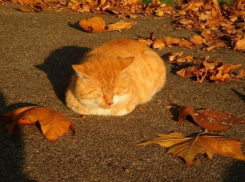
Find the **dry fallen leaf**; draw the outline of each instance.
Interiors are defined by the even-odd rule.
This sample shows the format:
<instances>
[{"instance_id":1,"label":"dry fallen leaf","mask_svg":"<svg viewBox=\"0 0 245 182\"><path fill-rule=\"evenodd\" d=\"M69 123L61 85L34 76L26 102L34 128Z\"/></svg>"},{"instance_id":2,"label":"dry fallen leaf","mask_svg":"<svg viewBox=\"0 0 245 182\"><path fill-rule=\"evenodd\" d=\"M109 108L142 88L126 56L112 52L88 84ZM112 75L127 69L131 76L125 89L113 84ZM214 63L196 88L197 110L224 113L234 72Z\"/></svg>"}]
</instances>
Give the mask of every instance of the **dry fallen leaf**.
<instances>
[{"instance_id":1,"label":"dry fallen leaf","mask_svg":"<svg viewBox=\"0 0 245 182\"><path fill-rule=\"evenodd\" d=\"M233 49L238 50L245 50L245 37L244 39L238 40L235 45L235 48Z\"/></svg>"},{"instance_id":2,"label":"dry fallen leaf","mask_svg":"<svg viewBox=\"0 0 245 182\"><path fill-rule=\"evenodd\" d=\"M134 21L128 22L126 22L122 20L115 23L111 24L110 24L106 27L108 27L107 30L109 31L113 31L115 30L121 32L123 30L127 30L129 29L134 25L138 23Z\"/></svg>"},{"instance_id":3,"label":"dry fallen leaf","mask_svg":"<svg viewBox=\"0 0 245 182\"><path fill-rule=\"evenodd\" d=\"M169 60L168 62L172 64L176 64L179 66L184 66L180 70L176 72L176 74L184 78L192 78L199 83L203 83L204 80L207 79L216 83L224 82L227 81L231 80L240 79L245 76L242 71L238 73L240 73L236 78L233 74L234 70L242 66L241 64L224 64L224 62L220 61L216 61L207 57L203 61L199 59L200 60L193 60L193 56L189 55L190 56L183 56L183 55L182 51L181 53L175 53L169 56ZM189 66L187 68L186 65L187 65Z\"/></svg>"},{"instance_id":4,"label":"dry fallen leaf","mask_svg":"<svg viewBox=\"0 0 245 182\"><path fill-rule=\"evenodd\" d=\"M238 73L235 77L235 79L244 79L245 75L245 70L244 69L240 69Z\"/></svg>"},{"instance_id":5,"label":"dry fallen leaf","mask_svg":"<svg viewBox=\"0 0 245 182\"><path fill-rule=\"evenodd\" d=\"M193 108L184 106L179 109L178 123L179 122L181 122L185 121L187 116L191 116L195 123L197 123L199 126L204 128L209 131L215 131L215 132L227 130L231 128L233 126L231 125L241 124L245 124L245 118L237 117L238 116L233 116L230 114L226 112L219 112L221 111L207 109L203 110L194 110Z\"/></svg>"},{"instance_id":6,"label":"dry fallen leaf","mask_svg":"<svg viewBox=\"0 0 245 182\"><path fill-rule=\"evenodd\" d=\"M165 48L165 43L160 39L156 39L152 45L151 44L152 48L156 49L160 49L160 50Z\"/></svg>"},{"instance_id":7,"label":"dry fallen leaf","mask_svg":"<svg viewBox=\"0 0 245 182\"><path fill-rule=\"evenodd\" d=\"M83 19L79 21L79 26L84 30L87 32L92 33L97 33L104 32L105 30L106 24L104 20L100 17L94 17L89 19L83 18Z\"/></svg>"},{"instance_id":8,"label":"dry fallen leaf","mask_svg":"<svg viewBox=\"0 0 245 182\"><path fill-rule=\"evenodd\" d=\"M211 160L214 154L219 154L226 157L230 157L241 160L245 161L245 157L243 154L241 146L242 142L235 138L228 138L221 136L214 136L210 135L200 134L194 137L185 137L185 135L177 132L166 134L156 134L160 137L138 144L137 146L143 146L151 144L159 144L160 146L170 148L166 153L171 153L175 156L178 156L184 159L189 166L193 165L193 161L197 154L206 154Z\"/></svg>"},{"instance_id":9,"label":"dry fallen leaf","mask_svg":"<svg viewBox=\"0 0 245 182\"><path fill-rule=\"evenodd\" d=\"M194 76L193 73L194 70L195 72L196 68L195 66L189 66L191 67L184 68L176 72L176 74L184 78L189 78Z\"/></svg>"},{"instance_id":10,"label":"dry fallen leaf","mask_svg":"<svg viewBox=\"0 0 245 182\"><path fill-rule=\"evenodd\" d=\"M192 35L194 36L190 38L190 42L195 45L199 45L206 42L206 41L202 36L195 34L196 35Z\"/></svg>"},{"instance_id":11,"label":"dry fallen leaf","mask_svg":"<svg viewBox=\"0 0 245 182\"><path fill-rule=\"evenodd\" d=\"M75 133L75 128L73 124L67 120L65 116L51 109L43 107L35 106L29 106L25 107L22 107L1 115L0 114L0 119L1 119L7 122L6 126L4 127L8 130L8 134L11 135L13 131L16 124L23 125L33 125L37 122L40 124L41 130L44 136L50 141L55 141L65 133L68 133L69 128L70 129Z\"/></svg>"}]
</instances>

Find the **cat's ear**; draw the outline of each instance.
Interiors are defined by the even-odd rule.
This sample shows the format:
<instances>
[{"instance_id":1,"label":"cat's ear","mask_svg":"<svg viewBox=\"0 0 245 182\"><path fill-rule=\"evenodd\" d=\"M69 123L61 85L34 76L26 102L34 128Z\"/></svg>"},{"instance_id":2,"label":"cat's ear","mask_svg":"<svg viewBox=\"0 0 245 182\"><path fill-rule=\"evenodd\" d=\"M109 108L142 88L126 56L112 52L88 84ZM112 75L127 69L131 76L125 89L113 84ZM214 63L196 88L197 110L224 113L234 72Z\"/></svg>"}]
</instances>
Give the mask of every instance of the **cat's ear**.
<instances>
[{"instance_id":1,"label":"cat's ear","mask_svg":"<svg viewBox=\"0 0 245 182\"><path fill-rule=\"evenodd\" d=\"M89 77L86 72L86 70L84 66L82 65L72 65L72 66L76 73L80 78L85 79Z\"/></svg>"},{"instance_id":2,"label":"cat's ear","mask_svg":"<svg viewBox=\"0 0 245 182\"><path fill-rule=\"evenodd\" d=\"M132 57L120 58L119 57L120 65L122 69L123 70L133 63L133 62L135 58L136 57L130 56Z\"/></svg>"}]
</instances>

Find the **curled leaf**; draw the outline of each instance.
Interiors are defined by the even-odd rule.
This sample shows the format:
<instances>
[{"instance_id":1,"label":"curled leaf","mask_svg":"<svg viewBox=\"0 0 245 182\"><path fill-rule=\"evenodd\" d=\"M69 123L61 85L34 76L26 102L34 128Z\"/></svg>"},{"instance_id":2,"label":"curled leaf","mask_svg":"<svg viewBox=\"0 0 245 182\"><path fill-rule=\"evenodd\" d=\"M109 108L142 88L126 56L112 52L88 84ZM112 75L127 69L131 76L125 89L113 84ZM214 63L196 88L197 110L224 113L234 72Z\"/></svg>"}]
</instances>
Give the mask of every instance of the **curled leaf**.
<instances>
[{"instance_id":1,"label":"curled leaf","mask_svg":"<svg viewBox=\"0 0 245 182\"><path fill-rule=\"evenodd\" d=\"M75 133L75 128L73 124L69 121L67 120L65 116L51 109L43 107L35 106L28 106L26 107L22 107L1 115L0 114L0 119L1 119L8 122L7 123L5 127L8 131L9 135L11 135L16 124L23 125L33 125L37 122L40 124L41 130L44 136L50 141L55 141L65 133L68 133L69 128L70 129Z\"/></svg>"},{"instance_id":2,"label":"curled leaf","mask_svg":"<svg viewBox=\"0 0 245 182\"><path fill-rule=\"evenodd\" d=\"M184 68L176 72L176 74L184 78L189 78L194 76L193 71L197 69L196 68L195 66L191 66L191 67Z\"/></svg>"},{"instance_id":3,"label":"curled leaf","mask_svg":"<svg viewBox=\"0 0 245 182\"><path fill-rule=\"evenodd\" d=\"M84 30L87 32L92 33L97 33L104 32L105 30L106 24L104 20L100 17L94 17L89 19L83 18L83 19L79 21L79 26Z\"/></svg>"}]
</instances>

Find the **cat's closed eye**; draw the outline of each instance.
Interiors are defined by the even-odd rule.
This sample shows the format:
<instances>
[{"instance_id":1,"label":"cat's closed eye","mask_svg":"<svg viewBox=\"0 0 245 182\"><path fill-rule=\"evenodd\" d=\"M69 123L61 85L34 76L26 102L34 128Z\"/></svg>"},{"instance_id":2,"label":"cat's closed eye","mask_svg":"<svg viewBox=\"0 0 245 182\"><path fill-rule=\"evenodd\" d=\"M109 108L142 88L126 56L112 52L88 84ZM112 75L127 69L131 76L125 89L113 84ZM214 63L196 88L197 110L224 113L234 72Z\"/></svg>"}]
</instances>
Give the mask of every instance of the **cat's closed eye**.
<instances>
[{"instance_id":1,"label":"cat's closed eye","mask_svg":"<svg viewBox=\"0 0 245 182\"><path fill-rule=\"evenodd\" d=\"M128 88L126 87L119 87L114 90L114 95L122 95L127 93L128 92Z\"/></svg>"},{"instance_id":2,"label":"cat's closed eye","mask_svg":"<svg viewBox=\"0 0 245 182\"><path fill-rule=\"evenodd\" d=\"M102 91L98 90L94 90L96 91L93 91L88 94L90 98L100 98L104 96L102 95L104 95Z\"/></svg>"}]
</instances>

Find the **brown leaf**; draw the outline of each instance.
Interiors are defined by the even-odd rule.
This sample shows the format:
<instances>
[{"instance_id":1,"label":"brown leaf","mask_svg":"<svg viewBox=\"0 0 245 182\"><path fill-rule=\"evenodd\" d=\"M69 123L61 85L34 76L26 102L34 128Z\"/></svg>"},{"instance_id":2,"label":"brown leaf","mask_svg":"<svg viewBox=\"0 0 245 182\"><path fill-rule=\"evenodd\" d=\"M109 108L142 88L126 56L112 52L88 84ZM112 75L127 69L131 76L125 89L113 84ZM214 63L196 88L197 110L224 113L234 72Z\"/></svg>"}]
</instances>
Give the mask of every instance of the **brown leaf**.
<instances>
[{"instance_id":1,"label":"brown leaf","mask_svg":"<svg viewBox=\"0 0 245 182\"><path fill-rule=\"evenodd\" d=\"M213 74L209 77L211 81L213 81L217 83L222 82L228 81L232 79L231 78L229 74L225 73L224 73L220 70L218 70L218 72L214 74Z\"/></svg>"},{"instance_id":2,"label":"brown leaf","mask_svg":"<svg viewBox=\"0 0 245 182\"><path fill-rule=\"evenodd\" d=\"M220 40L210 40L204 43L207 47L206 50L209 51L213 50L215 48L227 48L227 46L225 42Z\"/></svg>"},{"instance_id":3,"label":"brown leaf","mask_svg":"<svg viewBox=\"0 0 245 182\"><path fill-rule=\"evenodd\" d=\"M73 124L66 119L64 115L53 110L48 108L36 106L28 106L26 107L22 107L1 115L0 114L0 119L1 119L8 122L8 123L5 127L8 131L9 135L11 135L16 124L23 125L34 125L37 121L40 124L43 135L50 141L55 141L65 133L67 133L70 128L73 132L74 135L75 129L75 128Z\"/></svg>"},{"instance_id":4,"label":"brown leaf","mask_svg":"<svg viewBox=\"0 0 245 182\"><path fill-rule=\"evenodd\" d=\"M127 17L131 18L135 18L138 16L136 15L131 13L130 10L124 8L118 5L114 6L112 6L108 8L107 7L107 11L108 11L112 13L113 13L119 17L123 18Z\"/></svg>"},{"instance_id":5,"label":"brown leaf","mask_svg":"<svg viewBox=\"0 0 245 182\"><path fill-rule=\"evenodd\" d=\"M242 67L242 69L240 69L238 73L235 77L237 79L243 79L245 76L245 71Z\"/></svg>"},{"instance_id":6,"label":"brown leaf","mask_svg":"<svg viewBox=\"0 0 245 182\"><path fill-rule=\"evenodd\" d=\"M176 74L184 78L189 78L194 76L193 73L193 71L197 68L194 66L189 66L191 67L184 68L176 72Z\"/></svg>"},{"instance_id":7,"label":"brown leaf","mask_svg":"<svg viewBox=\"0 0 245 182\"><path fill-rule=\"evenodd\" d=\"M188 41L189 40L182 39L178 45L179 45L179 47L187 48L192 49L193 49L193 44Z\"/></svg>"},{"instance_id":8,"label":"brown leaf","mask_svg":"<svg viewBox=\"0 0 245 182\"><path fill-rule=\"evenodd\" d=\"M245 50L245 37L244 39L238 40L235 45L234 49L237 50Z\"/></svg>"},{"instance_id":9,"label":"brown leaf","mask_svg":"<svg viewBox=\"0 0 245 182\"><path fill-rule=\"evenodd\" d=\"M215 39L217 36L216 34L211 33L211 30L209 29L205 29L201 34L201 36L205 38L207 40Z\"/></svg>"},{"instance_id":10,"label":"brown leaf","mask_svg":"<svg viewBox=\"0 0 245 182\"><path fill-rule=\"evenodd\" d=\"M193 56L191 55L186 56L182 56L183 54L183 52L179 52L177 53L173 53L173 54L169 56L169 60L168 62L172 64L176 64L180 66L185 65L189 63L193 63Z\"/></svg>"},{"instance_id":11,"label":"brown leaf","mask_svg":"<svg viewBox=\"0 0 245 182\"><path fill-rule=\"evenodd\" d=\"M170 37L163 37L162 39L166 46L171 47L173 46L171 45L179 45L181 41L182 40Z\"/></svg>"},{"instance_id":12,"label":"brown leaf","mask_svg":"<svg viewBox=\"0 0 245 182\"><path fill-rule=\"evenodd\" d=\"M173 145L180 143L189 139L190 138L185 138L185 135L181 133L177 132L174 132L166 134L161 134L157 133L156 135L160 137L156 138L152 139L154 140L149 140L145 142L135 145L137 146L143 146L153 144L157 144L163 147L171 147Z\"/></svg>"},{"instance_id":13,"label":"brown leaf","mask_svg":"<svg viewBox=\"0 0 245 182\"><path fill-rule=\"evenodd\" d=\"M228 113L214 110L207 109L203 110L194 110L193 108L184 106L185 107L181 107L179 110L178 122L181 122L185 121L185 120L188 115L191 116L194 121L195 122L200 126L204 128L209 131L213 131L217 132L227 130L231 128L233 126L231 125L240 124L245 124L245 118L237 117L238 116L233 116Z\"/></svg>"},{"instance_id":14,"label":"brown leaf","mask_svg":"<svg viewBox=\"0 0 245 182\"><path fill-rule=\"evenodd\" d=\"M206 42L206 41L203 37L196 34L194 36L190 38L190 42L195 45L199 45Z\"/></svg>"},{"instance_id":15,"label":"brown leaf","mask_svg":"<svg viewBox=\"0 0 245 182\"><path fill-rule=\"evenodd\" d=\"M115 23L111 24L110 24L106 27L108 27L107 29L108 31L112 31L116 30L120 32L123 30L127 30L131 28L131 27L136 24L138 23L134 21L128 22L126 22L122 20Z\"/></svg>"},{"instance_id":16,"label":"brown leaf","mask_svg":"<svg viewBox=\"0 0 245 182\"><path fill-rule=\"evenodd\" d=\"M167 153L171 153L175 156L178 156L184 159L189 166L193 165L193 159L194 161L196 155L200 153L201 154L207 154L207 155L211 160L214 154L219 154L226 157L230 157L241 160L245 161L245 157L243 154L241 146L243 144L239 139L233 138L228 138L220 136L218 136L198 135L197 137L190 138L190 139L186 141L179 144L175 145L169 149Z\"/></svg>"},{"instance_id":17,"label":"brown leaf","mask_svg":"<svg viewBox=\"0 0 245 182\"><path fill-rule=\"evenodd\" d=\"M170 148L166 153L171 153L175 156L178 156L184 159L189 166L193 165L193 161L197 154L206 154L211 160L214 154L219 154L226 157L230 157L241 160L245 161L245 157L243 154L241 146L242 142L235 138L228 138L221 136L202 135L200 134L194 137L185 137L185 135L177 132L166 134L157 134L159 137L153 139L142 143L136 146L143 146L151 144L158 144L163 147Z\"/></svg>"},{"instance_id":18,"label":"brown leaf","mask_svg":"<svg viewBox=\"0 0 245 182\"><path fill-rule=\"evenodd\" d=\"M242 64L235 64L237 65L231 64L227 64L229 65L224 65L220 70L224 71L222 72L226 74L226 73L229 74L231 73L236 69L242 66Z\"/></svg>"},{"instance_id":19,"label":"brown leaf","mask_svg":"<svg viewBox=\"0 0 245 182\"><path fill-rule=\"evenodd\" d=\"M106 24L104 20L100 17L94 17L89 19L83 18L83 19L79 21L79 26L84 30L87 32L92 33L97 33L104 32L105 30Z\"/></svg>"},{"instance_id":20,"label":"brown leaf","mask_svg":"<svg viewBox=\"0 0 245 182\"><path fill-rule=\"evenodd\" d=\"M145 43L146 45L151 46L153 42L153 41L149 39L145 39L139 38L138 41L141 42Z\"/></svg>"},{"instance_id":21,"label":"brown leaf","mask_svg":"<svg viewBox=\"0 0 245 182\"><path fill-rule=\"evenodd\" d=\"M156 49L160 49L160 50L164 48L165 48L165 43L161 40L163 39L156 39L152 45L152 48Z\"/></svg>"},{"instance_id":22,"label":"brown leaf","mask_svg":"<svg viewBox=\"0 0 245 182\"><path fill-rule=\"evenodd\" d=\"M46 9L46 4L42 2L43 3L31 4L30 3L29 7L23 7L17 8L15 9L23 12L38 12L42 11Z\"/></svg>"}]
</instances>

